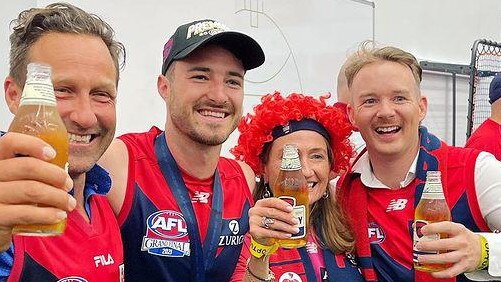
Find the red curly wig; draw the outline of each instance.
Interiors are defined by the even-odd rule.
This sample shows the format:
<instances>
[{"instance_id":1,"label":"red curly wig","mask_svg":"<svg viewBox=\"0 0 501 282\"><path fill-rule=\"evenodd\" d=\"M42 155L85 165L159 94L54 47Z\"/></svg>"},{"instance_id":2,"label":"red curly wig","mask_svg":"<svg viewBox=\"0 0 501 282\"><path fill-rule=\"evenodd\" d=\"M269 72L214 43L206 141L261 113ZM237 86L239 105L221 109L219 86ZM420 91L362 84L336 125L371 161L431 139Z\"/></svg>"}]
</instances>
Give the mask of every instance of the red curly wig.
<instances>
[{"instance_id":1,"label":"red curly wig","mask_svg":"<svg viewBox=\"0 0 501 282\"><path fill-rule=\"evenodd\" d=\"M241 119L238 128L240 134L237 145L230 150L237 160L245 161L254 171L257 175L261 175L263 171L263 165L260 160L260 156L263 150L264 144L273 141L272 132L275 127L285 125L292 120L312 119L318 122L326 129L330 136L330 143L333 153L333 162L332 169L335 173L348 168L350 159L353 155L353 150L348 138L351 133L353 128L347 119L345 113L337 107L327 105L325 101L330 95L320 97L318 100L313 97L295 93L294 92L284 99L278 91L273 94L268 94L262 97L261 103L254 107L254 115L249 113Z\"/></svg>"}]
</instances>

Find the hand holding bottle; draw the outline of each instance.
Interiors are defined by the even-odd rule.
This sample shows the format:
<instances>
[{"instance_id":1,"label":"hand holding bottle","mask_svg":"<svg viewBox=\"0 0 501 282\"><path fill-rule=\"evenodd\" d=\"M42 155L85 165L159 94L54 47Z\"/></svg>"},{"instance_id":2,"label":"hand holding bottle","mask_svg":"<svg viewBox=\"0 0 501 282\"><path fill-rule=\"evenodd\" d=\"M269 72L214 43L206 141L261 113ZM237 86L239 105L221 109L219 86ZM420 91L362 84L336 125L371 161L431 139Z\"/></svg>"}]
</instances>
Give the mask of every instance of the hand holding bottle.
<instances>
[{"instance_id":1,"label":"hand holding bottle","mask_svg":"<svg viewBox=\"0 0 501 282\"><path fill-rule=\"evenodd\" d=\"M273 245L277 240L291 238L291 236L299 231L297 226L298 221L294 216L292 207L286 202L277 198L272 197L270 198L262 199L258 200L255 204L249 211L250 234L255 240L264 245Z\"/></svg>"},{"instance_id":2,"label":"hand holding bottle","mask_svg":"<svg viewBox=\"0 0 501 282\"><path fill-rule=\"evenodd\" d=\"M66 213L74 209L76 205L75 199L67 193L73 186L73 182L65 170L49 162L55 155L54 151L47 143L36 137L17 133L8 133L0 138L0 251L8 249L12 236L12 230L15 225L26 224L51 224L59 222L66 217ZM44 206L37 206L33 204L39 204Z\"/></svg>"},{"instance_id":3,"label":"hand holding bottle","mask_svg":"<svg viewBox=\"0 0 501 282\"><path fill-rule=\"evenodd\" d=\"M448 238L434 241L420 242L416 245L418 250L433 252L442 251L438 254L420 255L418 259L420 264L448 265L449 267L431 274L436 278L445 278L454 277L462 273L467 272L475 271L480 262L481 256L481 247L479 235L474 233L462 225L458 223L446 221L428 224L420 230L424 235L437 234L437 233L446 234Z\"/></svg>"}]
</instances>

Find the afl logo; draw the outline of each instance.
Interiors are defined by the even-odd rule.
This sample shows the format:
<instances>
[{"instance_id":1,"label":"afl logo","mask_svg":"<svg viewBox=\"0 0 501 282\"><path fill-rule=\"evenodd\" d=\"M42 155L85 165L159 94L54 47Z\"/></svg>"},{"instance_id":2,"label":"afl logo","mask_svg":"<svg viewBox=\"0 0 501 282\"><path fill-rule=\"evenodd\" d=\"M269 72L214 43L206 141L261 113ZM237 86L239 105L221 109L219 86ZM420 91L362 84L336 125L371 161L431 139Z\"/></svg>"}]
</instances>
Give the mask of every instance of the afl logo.
<instances>
[{"instance_id":1,"label":"afl logo","mask_svg":"<svg viewBox=\"0 0 501 282\"><path fill-rule=\"evenodd\" d=\"M182 214L178 212L170 210L164 210L153 213L149 216L147 220L147 226L148 230L154 234L159 236L163 238L170 239L182 238L188 234L186 222Z\"/></svg>"},{"instance_id":2,"label":"afl logo","mask_svg":"<svg viewBox=\"0 0 501 282\"><path fill-rule=\"evenodd\" d=\"M70 277L63 278L57 281L58 282L89 282L85 279L80 277L72 276Z\"/></svg>"},{"instance_id":3,"label":"afl logo","mask_svg":"<svg viewBox=\"0 0 501 282\"><path fill-rule=\"evenodd\" d=\"M370 222L368 225L368 230L369 242L372 244L378 244L382 243L385 239L385 234L383 229L377 224L373 222Z\"/></svg>"}]
</instances>

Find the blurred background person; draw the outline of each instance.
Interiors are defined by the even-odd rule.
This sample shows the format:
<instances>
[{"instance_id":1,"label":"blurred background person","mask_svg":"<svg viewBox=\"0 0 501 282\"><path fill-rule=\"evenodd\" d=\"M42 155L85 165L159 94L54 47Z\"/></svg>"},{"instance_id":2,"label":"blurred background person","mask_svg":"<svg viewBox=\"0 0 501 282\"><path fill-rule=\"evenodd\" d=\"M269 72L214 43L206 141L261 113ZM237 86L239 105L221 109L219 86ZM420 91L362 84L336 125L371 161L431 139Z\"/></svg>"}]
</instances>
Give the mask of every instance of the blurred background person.
<instances>
[{"instance_id":1,"label":"blurred background person","mask_svg":"<svg viewBox=\"0 0 501 282\"><path fill-rule=\"evenodd\" d=\"M501 160L501 100L498 99L501 98L501 74L497 74L490 83L489 92L489 101L491 105L491 113L490 118L486 119L472 134L467 141L465 147L474 148L491 153L499 160Z\"/></svg>"}]
</instances>

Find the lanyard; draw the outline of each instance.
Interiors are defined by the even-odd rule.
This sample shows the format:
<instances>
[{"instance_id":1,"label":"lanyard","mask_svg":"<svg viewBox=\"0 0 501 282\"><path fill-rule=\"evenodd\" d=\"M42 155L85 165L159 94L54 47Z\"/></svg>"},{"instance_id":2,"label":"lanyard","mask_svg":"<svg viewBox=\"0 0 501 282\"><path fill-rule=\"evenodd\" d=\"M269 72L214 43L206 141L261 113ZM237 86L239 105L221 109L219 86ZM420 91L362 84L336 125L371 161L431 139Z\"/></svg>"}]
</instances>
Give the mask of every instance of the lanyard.
<instances>
[{"instance_id":1,"label":"lanyard","mask_svg":"<svg viewBox=\"0 0 501 282\"><path fill-rule=\"evenodd\" d=\"M205 281L205 275L212 266L214 262L222 225L222 202L223 195L219 173L217 168L214 175L213 194L211 213L207 232L203 247L202 245L196 216L185 184L180 171L167 145L165 133L161 133L155 140L155 152L159 166L166 181L186 221L190 243L190 257L192 269L191 270L192 281Z\"/></svg>"}]
</instances>

